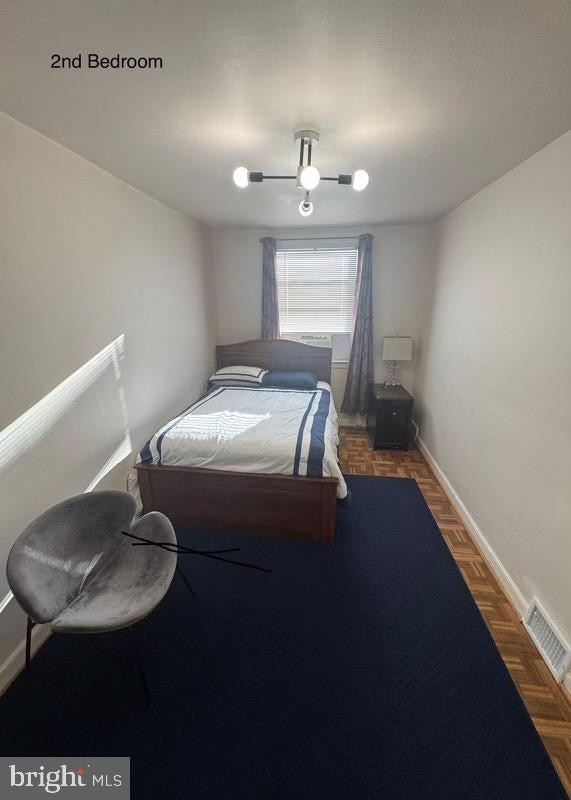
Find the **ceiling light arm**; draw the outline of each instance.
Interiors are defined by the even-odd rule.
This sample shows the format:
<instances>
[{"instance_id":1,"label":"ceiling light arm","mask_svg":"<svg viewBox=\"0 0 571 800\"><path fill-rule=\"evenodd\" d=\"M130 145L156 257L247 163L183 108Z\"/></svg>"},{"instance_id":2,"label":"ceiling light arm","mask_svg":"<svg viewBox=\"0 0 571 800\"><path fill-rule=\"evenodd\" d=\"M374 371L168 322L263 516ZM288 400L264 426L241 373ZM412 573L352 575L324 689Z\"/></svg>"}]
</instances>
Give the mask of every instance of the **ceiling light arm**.
<instances>
[{"instance_id":1,"label":"ceiling light arm","mask_svg":"<svg viewBox=\"0 0 571 800\"><path fill-rule=\"evenodd\" d=\"M263 182L265 180L297 180L297 175L267 175L261 172L249 172L249 181L253 183ZM351 185L352 181L352 175L348 174L340 174L337 176L321 176L319 180L336 182L341 185Z\"/></svg>"},{"instance_id":2,"label":"ceiling light arm","mask_svg":"<svg viewBox=\"0 0 571 800\"><path fill-rule=\"evenodd\" d=\"M351 185L352 181L352 175L348 174L340 174L335 177L327 177L321 176L320 180L325 181L332 181L336 182L341 185Z\"/></svg>"},{"instance_id":3,"label":"ceiling light arm","mask_svg":"<svg viewBox=\"0 0 571 800\"><path fill-rule=\"evenodd\" d=\"M250 182L255 183L262 182L265 180L296 180L298 176L292 175L266 175L261 172L249 172L249 178Z\"/></svg>"},{"instance_id":4,"label":"ceiling light arm","mask_svg":"<svg viewBox=\"0 0 571 800\"><path fill-rule=\"evenodd\" d=\"M260 172L249 172L249 179L251 183L262 182L265 180L297 180L297 175L267 175ZM340 174L337 176L321 176L319 180L326 181L331 181L336 182L341 185L351 185L352 181L352 175L348 174Z\"/></svg>"}]
</instances>

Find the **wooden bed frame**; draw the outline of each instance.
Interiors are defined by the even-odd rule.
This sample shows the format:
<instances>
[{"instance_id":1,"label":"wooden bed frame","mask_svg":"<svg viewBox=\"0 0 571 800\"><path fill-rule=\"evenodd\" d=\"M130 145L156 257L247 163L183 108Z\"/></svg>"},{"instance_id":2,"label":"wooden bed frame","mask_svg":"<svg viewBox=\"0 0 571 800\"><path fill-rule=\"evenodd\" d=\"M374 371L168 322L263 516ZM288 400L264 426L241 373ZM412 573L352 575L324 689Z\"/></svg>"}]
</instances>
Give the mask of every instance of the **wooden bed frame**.
<instances>
[{"instance_id":1,"label":"wooden bed frame","mask_svg":"<svg viewBox=\"0 0 571 800\"><path fill-rule=\"evenodd\" d=\"M144 511L158 510L166 514L175 526L201 527L289 538L298 538L329 543L334 541L335 528L337 479L273 474L247 473L172 466L136 464ZM259 339L216 347L216 369L236 365L257 366L272 370L312 371L319 380L331 383L331 348L317 347L281 339Z\"/></svg>"}]
</instances>

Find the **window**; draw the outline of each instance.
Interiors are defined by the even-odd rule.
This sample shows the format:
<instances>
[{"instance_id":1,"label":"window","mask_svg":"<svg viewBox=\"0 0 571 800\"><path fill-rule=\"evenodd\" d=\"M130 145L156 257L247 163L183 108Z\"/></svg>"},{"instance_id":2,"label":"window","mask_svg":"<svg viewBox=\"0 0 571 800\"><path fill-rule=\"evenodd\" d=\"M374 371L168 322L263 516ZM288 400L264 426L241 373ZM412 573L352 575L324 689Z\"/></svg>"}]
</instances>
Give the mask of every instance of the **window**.
<instances>
[{"instance_id":1,"label":"window","mask_svg":"<svg viewBox=\"0 0 571 800\"><path fill-rule=\"evenodd\" d=\"M328 247L324 246L280 249L279 240L276 255L276 272L281 334L306 333L350 334L352 328L358 251L354 244L347 247Z\"/></svg>"}]
</instances>

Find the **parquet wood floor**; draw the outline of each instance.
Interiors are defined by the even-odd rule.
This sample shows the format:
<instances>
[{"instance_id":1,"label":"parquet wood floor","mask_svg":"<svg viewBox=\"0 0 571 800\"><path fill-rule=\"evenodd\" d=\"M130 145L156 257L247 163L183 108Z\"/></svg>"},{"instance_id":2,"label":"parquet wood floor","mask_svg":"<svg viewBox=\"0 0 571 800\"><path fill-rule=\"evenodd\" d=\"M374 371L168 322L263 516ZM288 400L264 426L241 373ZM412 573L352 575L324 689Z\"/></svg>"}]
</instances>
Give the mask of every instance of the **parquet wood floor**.
<instances>
[{"instance_id":1,"label":"parquet wood floor","mask_svg":"<svg viewBox=\"0 0 571 800\"><path fill-rule=\"evenodd\" d=\"M416 448L405 453L394 451L373 451L365 429L342 428L340 432L340 454L342 471L348 474L355 474L412 478L416 480L448 546L474 598L567 791L571 798L571 703L565 690L555 681L522 623L517 612L442 489L421 453Z\"/></svg>"}]
</instances>

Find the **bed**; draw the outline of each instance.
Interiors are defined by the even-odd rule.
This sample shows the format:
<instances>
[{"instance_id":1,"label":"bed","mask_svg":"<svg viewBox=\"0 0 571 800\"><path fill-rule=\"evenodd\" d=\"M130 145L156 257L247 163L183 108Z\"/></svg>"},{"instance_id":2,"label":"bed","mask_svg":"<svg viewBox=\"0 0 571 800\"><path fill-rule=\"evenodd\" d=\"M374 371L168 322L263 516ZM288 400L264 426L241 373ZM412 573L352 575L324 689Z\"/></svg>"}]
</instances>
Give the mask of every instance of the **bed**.
<instances>
[{"instance_id":1,"label":"bed","mask_svg":"<svg viewBox=\"0 0 571 800\"><path fill-rule=\"evenodd\" d=\"M345 484L337 463L337 417L330 391L331 369L331 350L280 339L276 340L255 340L216 347L216 369L238 365L277 370L309 371L315 374L319 382L315 391L241 387L216 387L157 432L144 447L135 468L144 511L162 510L176 526L196 526L227 531L236 531L333 543L337 498L346 496Z\"/></svg>"}]
</instances>

